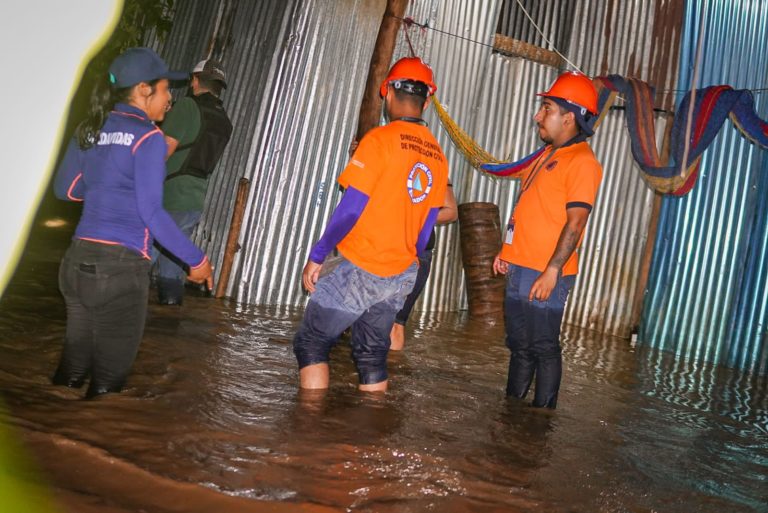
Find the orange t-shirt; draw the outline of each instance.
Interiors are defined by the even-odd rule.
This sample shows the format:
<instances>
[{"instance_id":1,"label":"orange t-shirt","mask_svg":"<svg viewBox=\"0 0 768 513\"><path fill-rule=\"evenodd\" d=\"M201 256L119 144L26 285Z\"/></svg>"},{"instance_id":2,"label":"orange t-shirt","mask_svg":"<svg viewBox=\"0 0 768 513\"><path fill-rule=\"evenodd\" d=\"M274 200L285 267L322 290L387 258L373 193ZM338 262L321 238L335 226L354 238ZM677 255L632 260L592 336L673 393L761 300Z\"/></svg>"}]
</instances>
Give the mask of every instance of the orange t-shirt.
<instances>
[{"instance_id":1,"label":"orange t-shirt","mask_svg":"<svg viewBox=\"0 0 768 513\"><path fill-rule=\"evenodd\" d=\"M572 145L556 149L553 154L551 148L547 148L537 160L524 171L521 181L521 193L513 214L514 230L510 233L505 226L505 239L500 258L513 264L544 272L556 248L561 232L567 221L567 208L578 207L593 208L602 175L602 169L587 142L581 142ZM575 250L562 268L562 275L573 275L578 273L578 258ZM583 237L583 233L576 247L580 247Z\"/></svg>"},{"instance_id":2,"label":"orange t-shirt","mask_svg":"<svg viewBox=\"0 0 768 513\"><path fill-rule=\"evenodd\" d=\"M430 210L444 206L448 175L447 161L440 147L428 128L419 124L398 120L372 130L364 136L347 166L337 180L343 188L353 187L370 198L358 221L337 247L345 258L370 273L384 277L396 275L406 270L416 259L416 242Z\"/></svg>"}]
</instances>

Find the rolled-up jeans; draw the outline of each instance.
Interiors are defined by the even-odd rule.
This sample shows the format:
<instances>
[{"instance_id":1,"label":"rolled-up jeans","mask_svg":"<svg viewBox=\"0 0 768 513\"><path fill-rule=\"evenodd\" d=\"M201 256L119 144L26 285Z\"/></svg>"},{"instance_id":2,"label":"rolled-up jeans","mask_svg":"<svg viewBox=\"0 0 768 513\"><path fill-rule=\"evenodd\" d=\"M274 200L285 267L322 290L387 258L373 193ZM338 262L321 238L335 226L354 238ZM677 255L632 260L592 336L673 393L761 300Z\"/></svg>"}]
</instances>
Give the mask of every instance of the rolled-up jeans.
<instances>
[{"instance_id":1,"label":"rolled-up jeans","mask_svg":"<svg viewBox=\"0 0 768 513\"><path fill-rule=\"evenodd\" d=\"M339 337L348 327L352 327L352 356L355 363L361 384L374 384L387 380L387 356L390 345L390 334L396 313L400 310L407 295L413 288L417 272L418 265L415 261L404 272L388 277L381 277L370 273L344 259L333 271L319 279L307 307L301 324L293 340L294 351L300 369L309 365L328 362L331 349Z\"/></svg>"},{"instance_id":2,"label":"rolled-up jeans","mask_svg":"<svg viewBox=\"0 0 768 513\"><path fill-rule=\"evenodd\" d=\"M510 264L507 273L504 310L505 314L506 344L511 351L506 392L510 396L525 398L535 375L536 380L535 391L532 406L556 408L562 372L562 358L559 337L564 308L569 292L575 281L576 275L561 276L547 301L527 300L534 281L540 276L540 272L532 269Z\"/></svg>"},{"instance_id":3,"label":"rolled-up jeans","mask_svg":"<svg viewBox=\"0 0 768 513\"><path fill-rule=\"evenodd\" d=\"M150 261L135 251L126 247L74 239L62 260L59 275L59 286L66 303L67 323L63 352L52 382L79 388L90 375L90 384L86 396L90 397L109 392L118 392L122 389L134 361L144 330L148 297Z\"/></svg>"}]
</instances>

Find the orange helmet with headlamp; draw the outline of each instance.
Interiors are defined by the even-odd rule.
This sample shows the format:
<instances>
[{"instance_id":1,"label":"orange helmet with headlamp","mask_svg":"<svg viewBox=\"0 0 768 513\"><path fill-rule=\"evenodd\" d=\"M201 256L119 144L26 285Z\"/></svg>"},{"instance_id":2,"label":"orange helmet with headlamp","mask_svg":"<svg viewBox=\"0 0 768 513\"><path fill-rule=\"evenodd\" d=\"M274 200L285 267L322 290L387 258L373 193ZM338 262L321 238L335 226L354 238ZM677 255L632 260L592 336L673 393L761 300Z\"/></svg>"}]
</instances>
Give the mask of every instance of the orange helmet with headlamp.
<instances>
[{"instance_id":1,"label":"orange helmet with headlamp","mask_svg":"<svg viewBox=\"0 0 768 513\"><path fill-rule=\"evenodd\" d=\"M572 71L563 73L557 78L548 91L536 94L538 96L559 98L577 106L584 108L592 114L597 114L598 102L598 94L591 80L585 75L581 73Z\"/></svg>"},{"instance_id":2,"label":"orange helmet with headlamp","mask_svg":"<svg viewBox=\"0 0 768 513\"><path fill-rule=\"evenodd\" d=\"M432 70L430 66L423 62L420 58L414 57L404 58L397 61L391 68L387 76L382 83L380 87L380 93L381 97L387 96L387 85L393 82L404 81L419 82L425 84L428 89L428 95L432 95L436 92L437 88L435 84Z\"/></svg>"}]
</instances>

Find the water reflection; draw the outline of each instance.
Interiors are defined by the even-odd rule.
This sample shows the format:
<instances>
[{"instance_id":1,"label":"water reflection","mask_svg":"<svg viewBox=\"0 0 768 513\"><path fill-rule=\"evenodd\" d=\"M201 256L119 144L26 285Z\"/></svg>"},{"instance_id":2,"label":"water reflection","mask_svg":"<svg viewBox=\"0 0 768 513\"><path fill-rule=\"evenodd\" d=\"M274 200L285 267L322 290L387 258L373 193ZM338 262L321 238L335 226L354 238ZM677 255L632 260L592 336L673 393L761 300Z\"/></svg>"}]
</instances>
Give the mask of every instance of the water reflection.
<instances>
[{"instance_id":1,"label":"water reflection","mask_svg":"<svg viewBox=\"0 0 768 513\"><path fill-rule=\"evenodd\" d=\"M447 511L616 512L765 512L768 447L766 379L714 366L695 364L620 340L572 328L564 329L564 379L558 411L543 413L502 397L508 358L501 325L489 326L456 314L421 314L414 317L405 351L390 358L391 390L386 396L356 392L357 377L346 344L339 344L332 352L331 389L326 393L300 393L290 341L301 312L288 308L261 308L191 296L181 310L150 305L146 335L125 393L85 403L76 392L51 387L47 380L55 365L64 329L64 309L55 287L57 255L42 250L28 254L0 306L0 382L10 412L5 422L16 425L57 486L74 494L72 511L97 496L128 511L176 509L182 494L209 511L248 511L265 501L303 511L333 510L391 512ZM92 469L73 474L71 468Z\"/></svg>"}]
</instances>

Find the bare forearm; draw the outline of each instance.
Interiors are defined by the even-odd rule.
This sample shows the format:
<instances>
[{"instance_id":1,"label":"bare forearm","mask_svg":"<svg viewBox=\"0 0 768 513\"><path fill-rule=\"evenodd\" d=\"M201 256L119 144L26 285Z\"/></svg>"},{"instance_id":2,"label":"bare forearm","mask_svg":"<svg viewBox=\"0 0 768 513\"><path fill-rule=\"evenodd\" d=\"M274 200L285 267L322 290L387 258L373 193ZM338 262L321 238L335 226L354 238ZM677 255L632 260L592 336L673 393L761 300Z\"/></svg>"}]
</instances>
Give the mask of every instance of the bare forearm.
<instances>
[{"instance_id":1,"label":"bare forearm","mask_svg":"<svg viewBox=\"0 0 768 513\"><path fill-rule=\"evenodd\" d=\"M567 209L567 221L560 234L556 247L547 267L534 282L529 293L529 300L547 301L556 285L563 267L575 250L581 237L589 215L589 209L578 207Z\"/></svg>"},{"instance_id":2,"label":"bare forearm","mask_svg":"<svg viewBox=\"0 0 768 513\"><path fill-rule=\"evenodd\" d=\"M559 237L555 250L548 264L548 267L556 269L560 271L575 250L577 246L583 230L583 226L573 225L569 223L564 226Z\"/></svg>"},{"instance_id":3,"label":"bare forearm","mask_svg":"<svg viewBox=\"0 0 768 513\"><path fill-rule=\"evenodd\" d=\"M448 224L454 222L458 217L458 213L456 207L441 207L438 213L437 220L437 224Z\"/></svg>"},{"instance_id":4,"label":"bare forearm","mask_svg":"<svg viewBox=\"0 0 768 513\"><path fill-rule=\"evenodd\" d=\"M437 219L437 224L448 224L458 220L458 210L456 200L453 191L452 184L449 182L447 189L443 207L440 208Z\"/></svg>"}]
</instances>

